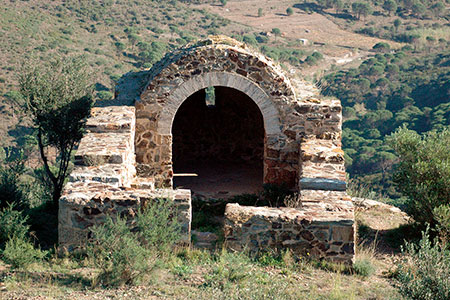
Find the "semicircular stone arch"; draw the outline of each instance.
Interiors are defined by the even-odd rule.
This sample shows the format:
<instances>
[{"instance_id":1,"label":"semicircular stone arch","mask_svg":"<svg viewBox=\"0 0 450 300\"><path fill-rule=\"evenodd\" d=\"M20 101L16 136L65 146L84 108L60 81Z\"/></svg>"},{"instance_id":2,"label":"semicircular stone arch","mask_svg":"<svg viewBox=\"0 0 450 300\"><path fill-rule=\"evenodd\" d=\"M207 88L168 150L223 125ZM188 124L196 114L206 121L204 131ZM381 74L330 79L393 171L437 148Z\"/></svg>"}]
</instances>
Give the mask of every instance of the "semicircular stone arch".
<instances>
[{"instance_id":1,"label":"semicircular stone arch","mask_svg":"<svg viewBox=\"0 0 450 300\"><path fill-rule=\"evenodd\" d=\"M174 89L174 90L168 98L168 100L161 112L159 119L157 131L161 134L170 134L174 118L178 109L186 99L197 91L213 86L220 86L232 88L244 93L252 99L259 108L263 116L265 133L268 135L273 135L282 134L281 129L281 124L278 110L267 94L255 83L248 79L240 75L226 72L209 72L193 77Z\"/></svg>"}]
</instances>

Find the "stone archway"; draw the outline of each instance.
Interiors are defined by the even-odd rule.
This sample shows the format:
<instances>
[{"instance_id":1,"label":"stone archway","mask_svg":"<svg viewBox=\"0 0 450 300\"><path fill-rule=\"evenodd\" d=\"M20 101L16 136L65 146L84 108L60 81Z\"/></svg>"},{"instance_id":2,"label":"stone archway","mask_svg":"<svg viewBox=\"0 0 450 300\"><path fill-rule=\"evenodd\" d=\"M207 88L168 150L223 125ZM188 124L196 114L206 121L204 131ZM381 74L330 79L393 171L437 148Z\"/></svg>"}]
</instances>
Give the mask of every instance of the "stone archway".
<instances>
[{"instance_id":1,"label":"stone archway","mask_svg":"<svg viewBox=\"0 0 450 300\"><path fill-rule=\"evenodd\" d=\"M137 169L140 176L154 178L156 186L165 187L173 187L172 144L171 128L173 120L180 105L193 93L210 86L220 86L232 88L244 93L252 99L259 108L263 116L266 135L264 151L264 183L286 183L293 189L297 188L300 174L299 160L300 156L299 138L295 131L303 128L293 129L285 119L293 110L292 105L296 98L294 90L289 80L275 64L262 55L252 51L243 44L228 38L218 37L187 46L168 55L160 62L152 68L149 81L136 105L136 153Z\"/></svg>"},{"instance_id":2,"label":"stone archway","mask_svg":"<svg viewBox=\"0 0 450 300\"><path fill-rule=\"evenodd\" d=\"M284 134L281 131L281 123L279 113L276 107L269 97L257 84L246 78L240 75L226 72L212 72L202 74L188 80L174 89L174 90L168 98L168 101L161 112L156 132L162 136L169 136L173 144L172 130L175 117L183 103L192 95L208 87L224 87L236 90L247 96L258 108L263 120L264 130L264 137L275 138ZM267 178L268 160L263 155L262 183L270 183L270 178ZM253 189L249 189L244 191L249 193ZM172 160L172 171L174 171L173 160ZM263 139L267 143L268 138ZM262 149L266 149L266 143ZM173 146L169 148L173 151ZM229 173L234 171L229 169ZM206 173L212 176L214 176L210 173ZM255 119L259 116L255 115ZM234 170L238 174L238 170Z\"/></svg>"},{"instance_id":3,"label":"stone archway","mask_svg":"<svg viewBox=\"0 0 450 300\"><path fill-rule=\"evenodd\" d=\"M162 111L159 119L157 131L162 135L166 134L170 134L173 120L178 109L183 102L191 95L200 90L213 86L220 86L232 88L242 92L252 99L259 108L263 116L266 135L278 135L282 134L279 113L276 107L267 94L254 82L240 75L226 72L210 72L195 77L183 82L180 86L176 87L170 95L166 104Z\"/></svg>"}]
</instances>

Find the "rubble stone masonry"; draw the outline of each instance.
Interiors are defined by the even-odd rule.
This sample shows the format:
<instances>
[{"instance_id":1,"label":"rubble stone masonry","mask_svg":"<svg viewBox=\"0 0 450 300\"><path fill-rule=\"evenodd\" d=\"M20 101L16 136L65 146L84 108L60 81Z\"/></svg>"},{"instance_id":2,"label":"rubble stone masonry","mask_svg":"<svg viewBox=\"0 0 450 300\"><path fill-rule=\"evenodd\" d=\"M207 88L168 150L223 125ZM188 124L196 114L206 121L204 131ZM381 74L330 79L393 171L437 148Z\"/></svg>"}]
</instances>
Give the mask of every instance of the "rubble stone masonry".
<instances>
[{"instance_id":1,"label":"rubble stone masonry","mask_svg":"<svg viewBox=\"0 0 450 300\"><path fill-rule=\"evenodd\" d=\"M75 157L75 165L60 201L59 216L59 240L61 245L71 247L85 243L89 235L89 227L102 223L107 215L126 215L132 224L134 214L145 203L162 197L172 199L178 208L186 242L190 241L191 203L191 194L189 190L173 189L172 134L172 124L176 113L183 102L194 93L211 86L220 86L235 89L247 95L258 107L263 117L264 129L264 183L285 184L298 193L303 204L301 208L270 208L229 205L226 210L225 220L225 238L229 246L236 249L290 248L298 252L339 261L351 262L354 255L354 226L353 206L345 192L344 154L341 148L342 109L339 99L323 98L314 86L303 81L289 79L273 61L236 40L221 36L214 36L169 53L148 72L146 84L137 100L127 99L134 104L94 108L87 124L87 132L81 141Z\"/></svg>"}]
</instances>

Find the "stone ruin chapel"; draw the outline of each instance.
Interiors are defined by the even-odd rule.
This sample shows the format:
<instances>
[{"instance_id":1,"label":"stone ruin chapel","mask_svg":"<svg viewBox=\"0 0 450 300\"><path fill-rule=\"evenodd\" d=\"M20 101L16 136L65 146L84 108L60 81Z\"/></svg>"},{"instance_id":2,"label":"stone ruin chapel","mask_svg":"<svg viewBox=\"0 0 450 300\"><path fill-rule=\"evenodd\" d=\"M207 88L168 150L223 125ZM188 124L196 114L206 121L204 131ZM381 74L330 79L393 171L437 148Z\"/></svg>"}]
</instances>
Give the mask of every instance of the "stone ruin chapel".
<instances>
[{"instance_id":1,"label":"stone ruin chapel","mask_svg":"<svg viewBox=\"0 0 450 300\"><path fill-rule=\"evenodd\" d=\"M354 259L354 214L352 200L346 193L344 154L341 148L342 108L339 100L321 96L317 88L308 83L288 78L273 61L233 39L221 36L214 36L169 53L146 73L143 88L139 89L137 99L119 90L117 97L127 100L119 105L93 108L91 116L87 121L87 132L81 141L75 157L75 165L59 203L59 244L70 249L85 243L89 235L89 227L102 223L107 215L126 215L131 223L137 210L144 205L159 198L167 198L174 201L183 232L183 242L191 243L192 195L228 195L257 192L265 184L283 184L298 194L302 204L300 208L243 206L238 204L228 204L225 211L224 230L226 247L235 250L291 249L294 253L348 263ZM212 87L215 97L209 97Z\"/></svg>"}]
</instances>

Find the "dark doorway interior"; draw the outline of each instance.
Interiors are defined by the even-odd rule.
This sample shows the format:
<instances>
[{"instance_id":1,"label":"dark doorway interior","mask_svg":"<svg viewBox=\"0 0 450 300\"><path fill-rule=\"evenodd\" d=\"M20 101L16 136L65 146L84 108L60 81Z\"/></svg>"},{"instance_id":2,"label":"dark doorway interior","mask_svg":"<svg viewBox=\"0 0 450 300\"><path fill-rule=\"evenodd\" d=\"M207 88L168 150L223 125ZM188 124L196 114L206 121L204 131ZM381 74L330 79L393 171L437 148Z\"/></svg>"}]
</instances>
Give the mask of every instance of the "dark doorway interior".
<instances>
[{"instance_id":1,"label":"dark doorway interior","mask_svg":"<svg viewBox=\"0 0 450 300\"><path fill-rule=\"evenodd\" d=\"M183 102L176 114L172 129L173 140L174 186L180 188L190 188L194 195L209 198L228 198L235 195L247 193L256 193L262 189L263 175L264 126L262 114L254 101L245 94L235 89L224 87L214 87L215 98L211 100L210 93L206 96L205 89L195 93Z\"/></svg>"}]
</instances>

